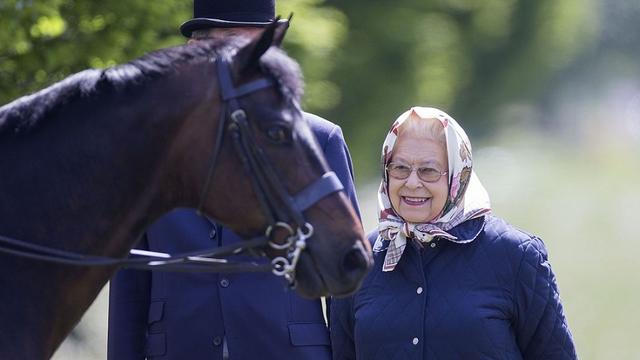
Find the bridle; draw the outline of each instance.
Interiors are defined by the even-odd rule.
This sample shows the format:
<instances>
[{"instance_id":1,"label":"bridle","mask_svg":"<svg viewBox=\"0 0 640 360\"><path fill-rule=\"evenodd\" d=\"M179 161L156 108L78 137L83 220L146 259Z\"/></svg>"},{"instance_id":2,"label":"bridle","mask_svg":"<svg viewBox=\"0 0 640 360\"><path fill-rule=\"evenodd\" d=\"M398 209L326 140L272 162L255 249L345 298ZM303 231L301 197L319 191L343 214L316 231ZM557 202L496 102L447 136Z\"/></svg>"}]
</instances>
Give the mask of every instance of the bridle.
<instances>
[{"instance_id":1,"label":"bridle","mask_svg":"<svg viewBox=\"0 0 640 360\"><path fill-rule=\"evenodd\" d=\"M295 268L308 239L314 234L313 226L304 219L303 211L330 194L343 190L343 186L334 172L327 172L298 193L293 196L287 191L270 161L255 141L246 112L239 104L238 99L263 89L275 86L273 81L267 78L259 78L235 88L231 75L230 61L226 58L221 57L216 60L217 72L222 102L220 120L205 182L201 193L198 209L200 215L209 191L225 132L233 142L234 148L248 175L263 212L269 224L262 235L236 244L174 255L135 249L131 250L133 257L124 259L80 254L34 244L0 235L0 252L31 259L61 264L84 266L121 266L136 269L200 272L259 272L270 271L278 276L282 276L293 286L295 282ZM243 262L235 262L220 257L255 251L267 246L279 251L285 251L286 255L273 258L271 263ZM273 237L278 228L288 232L284 243L277 243Z\"/></svg>"},{"instance_id":2,"label":"bridle","mask_svg":"<svg viewBox=\"0 0 640 360\"><path fill-rule=\"evenodd\" d=\"M207 177L198 208L199 214L209 190L210 184L222 143L222 138L225 128L233 142L234 147L248 175L263 212L269 224L264 233L264 238L268 239L268 245L275 250L287 250L287 257L280 256L272 259L273 273L293 282L295 277L294 270L301 253L306 248L306 240L313 235L313 226L304 219L303 211L331 193L343 190L343 186L334 172L328 172L293 197L289 194L273 166L255 140L252 133L246 112L239 105L238 98L275 85L268 78L261 78L237 87L233 85L229 61L222 56L216 62L222 102L221 119ZM288 232L285 244L279 244L273 241L272 236L275 228L282 228ZM292 222L296 229L291 226Z\"/></svg>"}]
</instances>

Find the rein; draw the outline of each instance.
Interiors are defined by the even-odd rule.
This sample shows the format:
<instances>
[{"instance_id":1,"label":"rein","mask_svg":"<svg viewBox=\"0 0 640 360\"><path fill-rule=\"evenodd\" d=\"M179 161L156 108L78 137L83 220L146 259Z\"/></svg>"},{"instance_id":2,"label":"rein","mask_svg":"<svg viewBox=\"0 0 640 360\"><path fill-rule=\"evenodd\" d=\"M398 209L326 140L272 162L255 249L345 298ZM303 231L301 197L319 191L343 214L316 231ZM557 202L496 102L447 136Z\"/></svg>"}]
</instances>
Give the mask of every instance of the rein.
<instances>
[{"instance_id":1,"label":"rein","mask_svg":"<svg viewBox=\"0 0 640 360\"><path fill-rule=\"evenodd\" d=\"M251 180L252 186L268 223L263 235L231 245L172 255L135 249L131 250L132 258L118 258L81 254L30 243L0 235L0 252L20 257L60 264L80 266L120 266L137 269L196 272L272 272L278 276L283 276L291 285L295 285L295 268L302 252L306 247L306 240L313 235L313 226L305 220L303 212L321 199L335 192L343 190L343 186L334 172L327 172L294 196L288 193L273 166L255 140L245 111L238 103L239 98L275 85L268 78L261 78L237 87L233 85L229 60L220 57L216 62L218 78L222 100L220 122L204 186L202 190L197 210L200 215L211 184L216 163L221 150L224 131L228 132L243 165ZM246 262L231 261L220 257L252 252L267 245L276 250L286 251L286 256L275 257L270 263ZM283 244L276 243L272 238L273 232L278 228L286 230L288 234Z\"/></svg>"}]
</instances>

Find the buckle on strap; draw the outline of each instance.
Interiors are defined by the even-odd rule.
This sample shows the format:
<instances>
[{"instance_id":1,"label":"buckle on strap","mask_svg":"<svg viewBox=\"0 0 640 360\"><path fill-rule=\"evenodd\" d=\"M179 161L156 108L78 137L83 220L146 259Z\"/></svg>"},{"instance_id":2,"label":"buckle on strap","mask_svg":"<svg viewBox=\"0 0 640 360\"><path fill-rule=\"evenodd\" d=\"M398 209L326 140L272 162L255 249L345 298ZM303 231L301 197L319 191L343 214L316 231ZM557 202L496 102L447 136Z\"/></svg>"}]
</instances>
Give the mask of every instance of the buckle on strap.
<instances>
[{"instance_id":1,"label":"buckle on strap","mask_svg":"<svg viewBox=\"0 0 640 360\"><path fill-rule=\"evenodd\" d=\"M294 205L298 211L304 211L323 198L335 192L341 191L345 188L337 176L334 171L330 171L308 186L293 197L293 201Z\"/></svg>"}]
</instances>

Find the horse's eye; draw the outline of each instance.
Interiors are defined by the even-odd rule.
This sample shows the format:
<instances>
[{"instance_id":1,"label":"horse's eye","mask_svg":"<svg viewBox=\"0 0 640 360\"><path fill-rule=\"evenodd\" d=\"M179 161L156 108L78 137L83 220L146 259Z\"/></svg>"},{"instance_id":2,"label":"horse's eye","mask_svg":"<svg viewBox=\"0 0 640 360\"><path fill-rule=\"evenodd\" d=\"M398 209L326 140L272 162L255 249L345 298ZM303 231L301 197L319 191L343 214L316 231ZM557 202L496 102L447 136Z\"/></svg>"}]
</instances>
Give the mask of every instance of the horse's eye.
<instances>
[{"instance_id":1,"label":"horse's eye","mask_svg":"<svg viewBox=\"0 0 640 360\"><path fill-rule=\"evenodd\" d=\"M288 138L287 133L287 129L281 126L273 126L267 130L267 135L271 141L278 143L284 143Z\"/></svg>"}]
</instances>

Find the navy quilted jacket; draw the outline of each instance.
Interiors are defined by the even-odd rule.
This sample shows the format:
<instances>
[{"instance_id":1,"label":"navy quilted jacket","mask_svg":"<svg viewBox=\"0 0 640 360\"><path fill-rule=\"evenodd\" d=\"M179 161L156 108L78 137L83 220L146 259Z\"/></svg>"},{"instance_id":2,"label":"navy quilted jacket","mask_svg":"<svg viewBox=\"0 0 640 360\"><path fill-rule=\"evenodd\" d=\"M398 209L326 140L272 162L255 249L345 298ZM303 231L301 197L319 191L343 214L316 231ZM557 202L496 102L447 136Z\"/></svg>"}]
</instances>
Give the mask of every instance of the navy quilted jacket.
<instances>
[{"instance_id":1,"label":"navy quilted jacket","mask_svg":"<svg viewBox=\"0 0 640 360\"><path fill-rule=\"evenodd\" d=\"M411 241L394 271L382 273L381 268L386 251L374 254L375 266L355 296L343 299L333 299L331 307L331 332L334 360L349 359L375 360L380 359L576 359L576 354L571 334L564 316L554 275L548 262L545 246L537 237L519 231L497 217L490 216L467 221L450 231L460 239L475 239L469 243L463 244L437 239L423 247ZM374 241L377 234L370 234L370 241Z\"/></svg>"}]
</instances>

